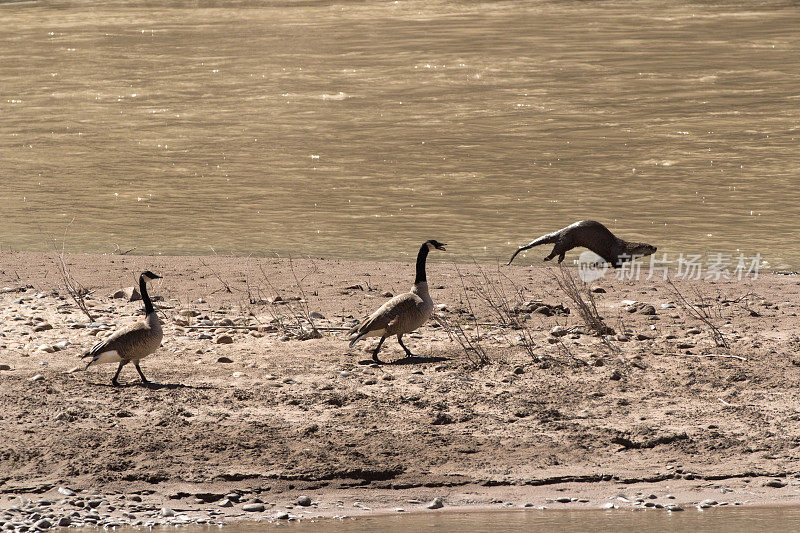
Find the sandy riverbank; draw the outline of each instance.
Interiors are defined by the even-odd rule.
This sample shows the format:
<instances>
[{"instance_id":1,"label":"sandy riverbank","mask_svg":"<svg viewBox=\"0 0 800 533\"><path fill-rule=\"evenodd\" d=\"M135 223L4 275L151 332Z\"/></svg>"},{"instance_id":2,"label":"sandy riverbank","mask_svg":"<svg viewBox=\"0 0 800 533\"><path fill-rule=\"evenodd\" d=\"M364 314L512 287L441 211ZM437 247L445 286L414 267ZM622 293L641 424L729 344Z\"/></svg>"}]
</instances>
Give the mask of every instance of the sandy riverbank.
<instances>
[{"instance_id":1,"label":"sandy riverbank","mask_svg":"<svg viewBox=\"0 0 800 533\"><path fill-rule=\"evenodd\" d=\"M695 287L706 297L709 311L731 348L717 348L707 327L681 308L672 289L661 280L596 281L598 306L607 323L630 340L613 340L614 352L596 337L574 332L553 343L550 332L554 326L583 327L571 301L556 287L546 266L502 268L526 299L573 309L568 316L533 313L525 323L533 341L533 356L520 344L521 331L487 326L482 343L492 363L477 369L470 365L462 349L433 321L408 340L410 348L428 360L376 367L359 363L369 358L363 344L350 351L339 330L411 285L412 264L306 260L287 260L216 257L66 256L69 272L89 289L94 325L65 298L53 256L0 253L0 366L0 429L0 509L19 505L18 497L50 501L54 516L76 510L75 522L85 522L87 512L72 505L99 499L99 522L138 523L163 520L160 509L167 506L188 517L213 521L274 516L277 511L324 516L421 509L436 496L448 507L561 506L645 505L694 504L708 498L731 504L798 503L800 339L800 278L763 273L757 280L677 283L684 294L696 302ZM141 364L146 375L162 385L143 389L131 367L122 372L123 387L111 388L112 365L73 372L81 352L115 327L133 321L142 304L111 297L146 268L165 276L151 291L160 297L166 334L162 348ZM429 264L432 294L447 322L465 321L470 302L480 322L499 322L473 290L467 303L454 264ZM324 337L299 341L292 314L303 307L304 299ZM656 315L627 311L626 299L652 305ZM386 361L401 359L402 350L390 339L382 355ZM258 499L264 503L264 512L244 512L241 507ZM225 494L241 495L230 507L220 506ZM301 494L311 497L312 507L293 505ZM78 492L75 497L57 493L59 486ZM476 272L475 265L458 265L462 273ZM743 358L697 357L712 354Z\"/></svg>"}]
</instances>

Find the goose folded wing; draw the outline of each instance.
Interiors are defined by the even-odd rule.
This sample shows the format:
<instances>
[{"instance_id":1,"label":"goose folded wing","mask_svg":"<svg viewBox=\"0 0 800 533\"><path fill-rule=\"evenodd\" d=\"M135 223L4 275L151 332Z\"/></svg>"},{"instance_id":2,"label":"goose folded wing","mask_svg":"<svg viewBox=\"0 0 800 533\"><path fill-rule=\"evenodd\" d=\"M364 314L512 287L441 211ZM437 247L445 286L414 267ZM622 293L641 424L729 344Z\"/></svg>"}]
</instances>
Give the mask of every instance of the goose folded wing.
<instances>
[{"instance_id":1,"label":"goose folded wing","mask_svg":"<svg viewBox=\"0 0 800 533\"><path fill-rule=\"evenodd\" d=\"M144 321L139 321L124 328L116 332L106 339L96 344L92 348L86 355L95 355L101 353L110 347L119 343L123 343L126 348L130 348L141 345L146 344L149 338L150 333L150 329Z\"/></svg>"},{"instance_id":2,"label":"goose folded wing","mask_svg":"<svg viewBox=\"0 0 800 533\"><path fill-rule=\"evenodd\" d=\"M418 313L417 307L419 298L412 294L407 293L396 296L384 304L370 316L354 328L350 330L350 334L362 334L373 331L389 329L404 317L412 313Z\"/></svg>"}]
</instances>

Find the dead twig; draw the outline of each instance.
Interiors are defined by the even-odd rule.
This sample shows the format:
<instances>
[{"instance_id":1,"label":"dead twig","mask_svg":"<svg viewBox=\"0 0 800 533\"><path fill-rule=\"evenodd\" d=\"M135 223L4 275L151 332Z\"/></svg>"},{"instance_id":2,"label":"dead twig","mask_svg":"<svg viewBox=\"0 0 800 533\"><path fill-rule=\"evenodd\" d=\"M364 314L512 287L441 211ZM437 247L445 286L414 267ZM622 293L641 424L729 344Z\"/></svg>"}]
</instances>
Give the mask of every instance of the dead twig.
<instances>
[{"instance_id":1,"label":"dead twig","mask_svg":"<svg viewBox=\"0 0 800 533\"><path fill-rule=\"evenodd\" d=\"M200 263L204 266L209 269L221 284L227 293L231 293L233 292L230 285L208 264L201 258L199 258ZM213 252L213 247L212 250Z\"/></svg>"},{"instance_id":2,"label":"dead twig","mask_svg":"<svg viewBox=\"0 0 800 533\"><path fill-rule=\"evenodd\" d=\"M580 286L571 272L559 263L560 276L550 270L551 275L559 287L573 302L577 307L579 315L583 321L586 328L597 336L601 337L614 334L614 330L604 322L597 309L593 294L584 281Z\"/></svg>"},{"instance_id":3,"label":"dead twig","mask_svg":"<svg viewBox=\"0 0 800 533\"><path fill-rule=\"evenodd\" d=\"M479 322L475 321L475 331L472 335L460 322L456 320L452 324L448 321L443 316L434 314L433 317L443 328L447 333L449 337L460 345L467 359L474 367L479 368L486 365L490 362L488 355L481 343L482 339ZM462 292L471 316L475 317L473 306L468 291L464 276L456 264L456 270L460 278Z\"/></svg>"},{"instance_id":4,"label":"dead twig","mask_svg":"<svg viewBox=\"0 0 800 533\"><path fill-rule=\"evenodd\" d=\"M136 249L136 247L123 251L117 243L113 243L115 244L115 250L111 251L111 255L126 255Z\"/></svg>"},{"instance_id":5,"label":"dead twig","mask_svg":"<svg viewBox=\"0 0 800 533\"><path fill-rule=\"evenodd\" d=\"M710 313L706 310L709 306L699 289L695 289L695 294L699 301L695 304L689 301L678 288L670 278L667 278L667 282L671 288L678 302L682 309L689 313L690 316L706 325L710 331L717 347L730 348L721 330L716 326Z\"/></svg>"},{"instance_id":6,"label":"dead twig","mask_svg":"<svg viewBox=\"0 0 800 533\"><path fill-rule=\"evenodd\" d=\"M68 232L74 221L74 217L65 228L60 251L57 256L56 266L62 281L63 286L80 311L86 315L90 322L94 322L95 320L86 303L86 296L91 292L73 277L65 261L65 245Z\"/></svg>"},{"instance_id":7,"label":"dead twig","mask_svg":"<svg viewBox=\"0 0 800 533\"><path fill-rule=\"evenodd\" d=\"M747 361L747 358L740 356L728 354L697 354L675 353L668 353L665 355L675 356L679 356L699 358L728 358L735 359L743 361Z\"/></svg>"},{"instance_id":8,"label":"dead twig","mask_svg":"<svg viewBox=\"0 0 800 533\"><path fill-rule=\"evenodd\" d=\"M270 312L279 329L296 336L302 340L321 338L320 328L316 325L308 304L308 299L302 284L303 279L319 268L312 261L313 269L302 277L298 276L291 258L289 258L290 269L295 282L295 286L299 289L301 297L296 300L280 298L282 306L274 300L270 302ZM280 297L280 292L274 285L260 263L258 263L259 269L265 282L276 297ZM286 314L281 311L282 307L287 307L290 312ZM299 310L293 305L292 301L298 302L300 306ZM291 325L295 327L296 331L292 331ZM291 320L292 324L287 319L287 315Z\"/></svg>"}]
</instances>

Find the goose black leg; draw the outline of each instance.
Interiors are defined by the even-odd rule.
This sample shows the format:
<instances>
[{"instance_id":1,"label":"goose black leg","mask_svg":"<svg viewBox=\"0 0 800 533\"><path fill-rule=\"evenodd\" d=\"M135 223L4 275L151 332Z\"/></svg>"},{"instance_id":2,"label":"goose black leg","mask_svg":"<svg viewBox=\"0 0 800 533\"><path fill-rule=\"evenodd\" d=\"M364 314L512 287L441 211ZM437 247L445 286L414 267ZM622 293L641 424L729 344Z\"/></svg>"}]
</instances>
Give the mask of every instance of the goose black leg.
<instances>
[{"instance_id":1,"label":"goose black leg","mask_svg":"<svg viewBox=\"0 0 800 533\"><path fill-rule=\"evenodd\" d=\"M125 362L120 362L120 363L116 372L113 378L112 379L112 385L116 387L117 386L119 386L118 377L122 369L125 365Z\"/></svg>"},{"instance_id":2,"label":"goose black leg","mask_svg":"<svg viewBox=\"0 0 800 533\"><path fill-rule=\"evenodd\" d=\"M379 364L384 364L380 361L378 357L378 353L382 345L386 338L385 334L384 336L382 336L377 346L373 352L372 357L372 358L375 362Z\"/></svg>"},{"instance_id":3,"label":"goose black leg","mask_svg":"<svg viewBox=\"0 0 800 533\"><path fill-rule=\"evenodd\" d=\"M404 350L408 357L416 357L404 344L402 341L402 334L398 334L397 337L398 342L400 345Z\"/></svg>"},{"instance_id":4,"label":"goose black leg","mask_svg":"<svg viewBox=\"0 0 800 533\"><path fill-rule=\"evenodd\" d=\"M141 378L142 384L146 384L150 383L150 381L146 379L139 365L139 361L135 362L134 361L134 365Z\"/></svg>"}]
</instances>

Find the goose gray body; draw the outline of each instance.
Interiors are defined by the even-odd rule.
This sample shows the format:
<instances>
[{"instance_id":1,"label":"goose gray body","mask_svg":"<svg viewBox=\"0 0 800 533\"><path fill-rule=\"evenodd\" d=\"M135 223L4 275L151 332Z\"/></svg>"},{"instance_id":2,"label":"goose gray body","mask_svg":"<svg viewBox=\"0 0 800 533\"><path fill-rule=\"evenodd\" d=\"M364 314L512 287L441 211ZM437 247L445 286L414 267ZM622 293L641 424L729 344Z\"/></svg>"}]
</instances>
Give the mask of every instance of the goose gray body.
<instances>
[{"instance_id":1,"label":"goose gray body","mask_svg":"<svg viewBox=\"0 0 800 533\"><path fill-rule=\"evenodd\" d=\"M382 337L373 353L373 358L376 362L381 363L377 355L385 339L390 336L396 335L399 343L409 357L413 357L412 352L402 343L402 335L414 331L425 323L432 316L434 305L429 293L425 269L427 254L430 249L445 250L445 245L434 240L424 242L421 247L417 259L417 274L414 285L410 291L396 296L385 303L368 317L349 331L350 347L364 337Z\"/></svg>"},{"instance_id":2,"label":"goose gray body","mask_svg":"<svg viewBox=\"0 0 800 533\"><path fill-rule=\"evenodd\" d=\"M161 278L147 270L140 277L140 290L145 306L145 317L130 325L113 333L110 337L96 344L82 356L83 358L92 357L86 366L87 370L92 364L113 363L119 363L118 369L112 380L112 384L118 385L118 377L123 367L129 363L133 363L143 382L148 383L139 366L140 360L153 353L160 347L163 336L162 326L147 292L146 284L149 280Z\"/></svg>"}]
</instances>

